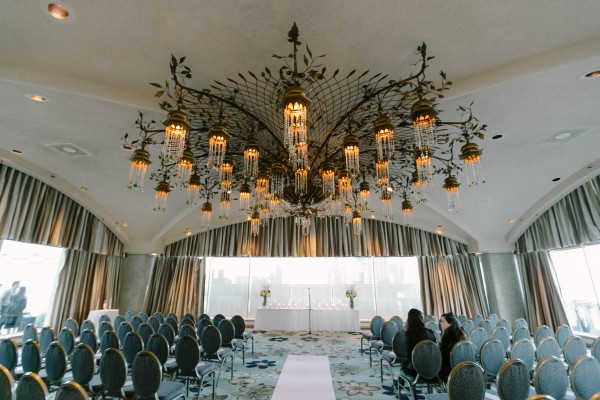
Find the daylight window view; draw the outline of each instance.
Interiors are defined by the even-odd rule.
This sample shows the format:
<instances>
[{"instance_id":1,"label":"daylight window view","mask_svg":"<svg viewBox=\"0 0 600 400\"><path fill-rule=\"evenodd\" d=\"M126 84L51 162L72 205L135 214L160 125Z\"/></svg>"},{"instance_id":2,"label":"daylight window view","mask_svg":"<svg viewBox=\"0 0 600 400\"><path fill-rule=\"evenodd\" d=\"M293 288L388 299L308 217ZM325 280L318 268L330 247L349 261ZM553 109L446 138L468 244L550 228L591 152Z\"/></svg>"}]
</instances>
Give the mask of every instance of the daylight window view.
<instances>
[{"instance_id":1,"label":"daylight window view","mask_svg":"<svg viewBox=\"0 0 600 400\"><path fill-rule=\"evenodd\" d=\"M54 285L57 272L63 249L54 247L36 245L6 240L1 242L0 253L0 335L4 336L16 334L23 331L28 324L33 324L40 330L44 324Z\"/></svg>"}]
</instances>

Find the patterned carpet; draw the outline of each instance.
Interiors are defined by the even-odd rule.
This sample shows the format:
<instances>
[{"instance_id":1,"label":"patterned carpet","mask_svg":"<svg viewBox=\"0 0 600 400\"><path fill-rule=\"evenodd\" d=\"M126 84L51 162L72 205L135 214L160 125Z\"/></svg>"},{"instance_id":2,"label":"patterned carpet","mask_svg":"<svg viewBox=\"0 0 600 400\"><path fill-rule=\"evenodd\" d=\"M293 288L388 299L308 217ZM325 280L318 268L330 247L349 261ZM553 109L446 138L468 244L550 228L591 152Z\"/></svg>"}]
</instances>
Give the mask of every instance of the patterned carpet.
<instances>
[{"instance_id":1,"label":"patterned carpet","mask_svg":"<svg viewBox=\"0 0 600 400\"><path fill-rule=\"evenodd\" d=\"M218 400L270 400L288 354L303 355L325 355L329 357L336 400L391 399L395 398L391 377L384 369L384 384L380 380L380 370L378 361L373 358L373 366L370 368L368 354L360 354L360 333L339 333L319 332L309 337L296 332L279 332L255 332L254 339L255 353L251 355L250 348L246 353L246 362L243 367L241 358L236 358L233 379L230 379L230 371L223 371L216 390ZM205 387L199 399L210 399L211 387ZM495 400L499 399L493 387L486 395L486 399ZM187 399L194 399L197 394L197 388L193 387ZM568 392L566 399L574 399L573 393ZM536 394L532 386L531 395ZM407 395L402 398L408 400Z\"/></svg>"}]
</instances>

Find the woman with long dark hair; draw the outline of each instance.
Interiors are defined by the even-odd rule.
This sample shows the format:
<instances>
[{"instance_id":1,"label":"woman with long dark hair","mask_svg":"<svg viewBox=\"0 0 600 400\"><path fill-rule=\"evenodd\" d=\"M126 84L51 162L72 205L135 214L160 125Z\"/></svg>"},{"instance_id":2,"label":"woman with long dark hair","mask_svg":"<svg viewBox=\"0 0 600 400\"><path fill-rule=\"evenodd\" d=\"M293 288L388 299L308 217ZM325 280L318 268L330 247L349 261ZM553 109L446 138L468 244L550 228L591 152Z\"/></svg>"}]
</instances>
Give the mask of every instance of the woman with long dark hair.
<instances>
[{"instance_id":1,"label":"woman with long dark hair","mask_svg":"<svg viewBox=\"0 0 600 400\"><path fill-rule=\"evenodd\" d=\"M442 365L439 376L443 381L447 381L449 375L451 370L450 359L450 353L454 345L459 341L465 339L465 336L460 326L460 323L453 312L442 314L439 325L442 335L441 341L439 346L442 354Z\"/></svg>"},{"instance_id":2,"label":"woman with long dark hair","mask_svg":"<svg viewBox=\"0 0 600 400\"><path fill-rule=\"evenodd\" d=\"M412 352L415 346L422 340L430 340L435 342L435 336L433 332L425 327L423 320L423 315L421 311L413 308L409 311L407 319L405 324L408 341L406 352L408 359L407 363L403 365L403 370L406 374L413 375L417 375L413 368L411 358Z\"/></svg>"}]
</instances>

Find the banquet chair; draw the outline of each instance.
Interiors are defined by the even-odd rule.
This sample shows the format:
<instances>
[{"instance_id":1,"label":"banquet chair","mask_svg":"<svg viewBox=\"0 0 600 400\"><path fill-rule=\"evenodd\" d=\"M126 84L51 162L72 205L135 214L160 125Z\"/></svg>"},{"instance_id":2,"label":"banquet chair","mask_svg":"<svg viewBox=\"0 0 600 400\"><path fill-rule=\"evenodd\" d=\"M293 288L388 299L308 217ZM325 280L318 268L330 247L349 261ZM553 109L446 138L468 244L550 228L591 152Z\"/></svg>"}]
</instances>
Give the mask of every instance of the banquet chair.
<instances>
[{"instance_id":1,"label":"banquet chair","mask_svg":"<svg viewBox=\"0 0 600 400\"><path fill-rule=\"evenodd\" d=\"M523 339L530 341L531 341L531 335L527 327L522 326L517 328L513 331L512 338L513 343Z\"/></svg>"},{"instance_id":2,"label":"banquet chair","mask_svg":"<svg viewBox=\"0 0 600 400\"><path fill-rule=\"evenodd\" d=\"M539 362L546 357L550 356L554 356L558 358L562 358L561 357L562 352L560 347L556 341L553 337L546 337L537 344L536 353L536 358L537 362Z\"/></svg>"},{"instance_id":3,"label":"banquet chair","mask_svg":"<svg viewBox=\"0 0 600 400\"><path fill-rule=\"evenodd\" d=\"M526 400L556 400L555 398L549 395L541 394L537 394L535 395L530 397ZM592 398L589 399L592 400Z\"/></svg>"},{"instance_id":4,"label":"banquet chair","mask_svg":"<svg viewBox=\"0 0 600 400\"><path fill-rule=\"evenodd\" d=\"M98 322L99 325L102 325L103 322L107 322L111 324L112 327L112 322L111 317L107 314L103 314L101 315L100 316Z\"/></svg>"},{"instance_id":5,"label":"banquet chair","mask_svg":"<svg viewBox=\"0 0 600 400\"><path fill-rule=\"evenodd\" d=\"M113 327L111 323L107 321L103 321L102 323L101 321L98 331L98 337L101 339L104 335L105 332L110 331L114 331Z\"/></svg>"},{"instance_id":6,"label":"banquet chair","mask_svg":"<svg viewBox=\"0 0 600 400\"><path fill-rule=\"evenodd\" d=\"M198 340L198 338L196 330L194 326L189 324L185 324L180 327L178 336L180 337L185 336L191 336L195 339Z\"/></svg>"},{"instance_id":7,"label":"banquet chair","mask_svg":"<svg viewBox=\"0 0 600 400\"><path fill-rule=\"evenodd\" d=\"M134 315L131 311L127 310L125 314L125 318L127 322L131 323L131 321L134 316Z\"/></svg>"},{"instance_id":8,"label":"banquet chair","mask_svg":"<svg viewBox=\"0 0 600 400\"><path fill-rule=\"evenodd\" d=\"M557 358L551 356L545 358L537 364L534 375L534 386L537 394L551 395L555 400L562 400L565 398L568 387L568 377L563 362Z\"/></svg>"},{"instance_id":9,"label":"banquet chair","mask_svg":"<svg viewBox=\"0 0 600 400\"><path fill-rule=\"evenodd\" d=\"M96 327L94 323L90 320L87 320L87 319L83 321L80 327L80 331L82 332L87 329L89 329L95 332L96 332Z\"/></svg>"},{"instance_id":10,"label":"banquet chair","mask_svg":"<svg viewBox=\"0 0 600 400\"><path fill-rule=\"evenodd\" d=\"M114 331L110 330L109 331L105 331L101 339L100 348L100 353L103 354L106 350L110 348L119 349L120 347L119 341L118 337Z\"/></svg>"},{"instance_id":11,"label":"banquet chair","mask_svg":"<svg viewBox=\"0 0 600 400\"><path fill-rule=\"evenodd\" d=\"M224 315L222 314L216 314L213 318L213 320L212 321L214 326L217 327L221 320L222 320L226 319Z\"/></svg>"},{"instance_id":12,"label":"banquet chair","mask_svg":"<svg viewBox=\"0 0 600 400\"><path fill-rule=\"evenodd\" d=\"M370 332L368 333L363 332L361 336L361 354L363 354L363 341L367 341L367 345L371 340L380 340L381 329L385 321L383 317L377 315L372 318L370 325Z\"/></svg>"},{"instance_id":13,"label":"banquet chair","mask_svg":"<svg viewBox=\"0 0 600 400\"><path fill-rule=\"evenodd\" d=\"M571 389L578 399L588 399L592 396L600 391L600 370L600 363L595 358L588 356L582 356L574 363L570 370L569 376Z\"/></svg>"},{"instance_id":14,"label":"banquet chair","mask_svg":"<svg viewBox=\"0 0 600 400\"><path fill-rule=\"evenodd\" d=\"M17 365L18 359L17 347L13 339L8 338L4 338L0 343L0 365L4 366L12 375Z\"/></svg>"},{"instance_id":15,"label":"banquet chair","mask_svg":"<svg viewBox=\"0 0 600 400\"><path fill-rule=\"evenodd\" d=\"M233 379L233 364L234 358L232 349L222 348L221 345L221 335L219 330L214 326L207 326L204 331L202 337L202 345L201 360L215 362L219 363L219 372L217 380L219 379L224 366L229 364L231 369L231 379Z\"/></svg>"},{"instance_id":16,"label":"banquet chair","mask_svg":"<svg viewBox=\"0 0 600 400\"><path fill-rule=\"evenodd\" d=\"M34 325L35 324L28 324L25 328L23 332L22 342L24 343L28 341L29 340L33 340L37 342L39 341L38 336L37 330Z\"/></svg>"},{"instance_id":17,"label":"banquet chair","mask_svg":"<svg viewBox=\"0 0 600 400\"><path fill-rule=\"evenodd\" d=\"M208 319L201 319L196 329L197 333L197 336L199 340L201 339L202 335L203 332L206 327L214 324Z\"/></svg>"},{"instance_id":18,"label":"banquet chair","mask_svg":"<svg viewBox=\"0 0 600 400\"><path fill-rule=\"evenodd\" d=\"M430 322L433 322L435 325L437 322L437 321L435 317L431 315L426 315L423 320L424 324L426 324Z\"/></svg>"},{"instance_id":19,"label":"banquet chair","mask_svg":"<svg viewBox=\"0 0 600 400\"><path fill-rule=\"evenodd\" d=\"M161 323L158 318L152 316L148 318L147 323L147 324L151 326L153 330L153 333L158 331L158 329Z\"/></svg>"},{"instance_id":20,"label":"banquet chair","mask_svg":"<svg viewBox=\"0 0 600 400\"><path fill-rule=\"evenodd\" d=\"M130 323L126 321L123 321L119 326L118 330L117 331L117 335L121 344L124 342L126 336L129 332L133 332L133 329Z\"/></svg>"},{"instance_id":21,"label":"banquet chair","mask_svg":"<svg viewBox=\"0 0 600 400\"><path fill-rule=\"evenodd\" d=\"M399 329L394 335L392 342L392 351L385 351L381 353L380 371L382 383L383 381L383 361L387 362L390 370L390 374L393 382L395 380L393 370L393 366L401 366L408 361L409 355L405 352L408 348L408 338L405 329Z\"/></svg>"},{"instance_id":22,"label":"banquet chair","mask_svg":"<svg viewBox=\"0 0 600 400\"><path fill-rule=\"evenodd\" d=\"M195 316L193 314L189 313L185 313L182 318L183 319L188 319L195 320Z\"/></svg>"},{"instance_id":23,"label":"banquet chair","mask_svg":"<svg viewBox=\"0 0 600 400\"><path fill-rule=\"evenodd\" d=\"M497 314L493 313L494 314L490 314L487 319L491 322L493 328L496 327L497 324L499 320L499 318Z\"/></svg>"},{"instance_id":24,"label":"banquet chair","mask_svg":"<svg viewBox=\"0 0 600 400\"><path fill-rule=\"evenodd\" d=\"M16 400L47 400L48 396L48 390L42 379L35 373L30 372L23 375L20 380L17 386L16 391Z\"/></svg>"},{"instance_id":25,"label":"banquet chair","mask_svg":"<svg viewBox=\"0 0 600 400\"><path fill-rule=\"evenodd\" d=\"M469 340L476 346L477 350L478 355L481 349L481 348L486 340L488 340L488 335L484 328L480 327L478 327L473 330L469 336Z\"/></svg>"},{"instance_id":26,"label":"banquet chair","mask_svg":"<svg viewBox=\"0 0 600 400\"><path fill-rule=\"evenodd\" d=\"M390 321L394 322L396 325L398 329L402 329L404 327L404 323L401 317L396 315L390 318Z\"/></svg>"},{"instance_id":27,"label":"banquet chair","mask_svg":"<svg viewBox=\"0 0 600 400\"><path fill-rule=\"evenodd\" d=\"M433 332L434 335L437 342L438 340L438 343L441 339L441 334L439 326L436 322L432 321L427 321L429 322L425 323L425 328Z\"/></svg>"},{"instance_id":28,"label":"banquet chair","mask_svg":"<svg viewBox=\"0 0 600 400\"><path fill-rule=\"evenodd\" d=\"M176 323L178 323L178 318L176 314L172 313L168 313L167 316L167 318L171 318L175 320Z\"/></svg>"},{"instance_id":29,"label":"banquet chair","mask_svg":"<svg viewBox=\"0 0 600 400\"><path fill-rule=\"evenodd\" d=\"M92 384L92 390L99 390L100 394L103 398L107 396L111 397L124 398L123 387L126 381L127 375L127 364L123 355L117 348L108 348L102 355L100 362L100 369L99 373L101 382L101 386L99 388Z\"/></svg>"},{"instance_id":30,"label":"banquet chair","mask_svg":"<svg viewBox=\"0 0 600 400\"><path fill-rule=\"evenodd\" d=\"M135 358L136 354L144 349L143 341L139 334L133 332L129 332L126 336L123 345L123 354L128 366L131 367Z\"/></svg>"},{"instance_id":31,"label":"banquet chair","mask_svg":"<svg viewBox=\"0 0 600 400\"><path fill-rule=\"evenodd\" d=\"M165 318L161 312L157 311L153 314L153 318L154 317L158 320L160 324L164 323Z\"/></svg>"},{"instance_id":32,"label":"banquet chair","mask_svg":"<svg viewBox=\"0 0 600 400\"><path fill-rule=\"evenodd\" d=\"M536 359L535 358L535 351L533 343L527 339L520 339L513 344L509 352L510 358L514 358L522 360L525 364L530 372L530 374L533 372Z\"/></svg>"},{"instance_id":33,"label":"banquet chair","mask_svg":"<svg viewBox=\"0 0 600 400\"><path fill-rule=\"evenodd\" d=\"M83 387L76 382L70 381L61 385L58 389L55 396L54 400L89 400L89 396Z\"/></svg>"},{"instance_id":34,"label":"banquet chair","mask_svg":"<svg viewBox=\"0 0 600 400\"><path fill-rule=\"evenodd\" d=\"M43 327L40 333L40 339L39 343L41 352L43 359L46 355L46 353L51 343L55 341L56 339L55 333L54 333L53 329L48 326L44 326L46 327Z\"/></svg>"},{"instance_id":35,"label":"banquet chair","mask_svg":"<svg viewBox=\"0 0 600 400\"><path fill-rule=\"evenodd\" d=\"M431 400L484 400L486 392L484 370L476 362L465 361L453 368L448 378L447 393L437 393L424 396L425 398Z\"/></svg>"},{"instance_id":36,"label":"banquet chair","mask_svg":"<svg viewBox=\"0 0 600 400\"><path fill-rule=\"evenodd\" d=\"M506 359L506 352L503 347L503 345L499 340L491 338L487 340L481 347L479 359L482 366L486 374L486 382L490 383L494 382L499 371Z\"/></svg>"},{"instance_id":37,"label":"banquet chair","mask_svg":"<svg viewBox=\"0 0 600 400\"><path fill-rule=\"evenodd\" d=\"M159 333L154 333L150 338L148 342L148 346L147 350L151 352L156 356L160 363L164 373L165 373L171 376L174 374L175 370L168 371L166 365L169 360L170 351L167 339Z\"/></svg>"},{"instance_id":38,"label":"banquet chair","mask_svg":"<svg viewBox=\"0 0 600 400\"><path fill-rule=\"evenodd\" d=\"M485 330L488 335L488 337L490 337L495 326L495 324L491 321L488 319L484 319L480 322L479 327L481 327Z\"/></svg>"},{"instance_id":39,"label":"banquet chair","mask_svg":"<svg viewBox=\"0 0 600 400\"><path fill-rule=\"evenodd\" d=\"M231 321L224 319L219 323L218 328L221 335L221 339L222 341L221 346L224 348L230 348L232 349L234 360L236 354L242 352L243 362L242 360L242 365L245 365L245 361L244 342L242 339L235 339L235 328ZM232 366L233 369L233 363Z\"/></svg>"},{"instance_id":40,"label":"banquet chair","mask_svg":"<svg viewBox=\"0 0 600 400\"><path fill-rule=\"evenodd\" d=\"M497 390L500 400L525 400L529 397L530 383L529 372L526 365L521 360L515 359L509 359L503 364L498 373L496 385Z\"/></svg>"},{"instance_id":41,"label":"banquet chair","mask_svg":"<svg viewBox=\"0 0 600 400\"><path fill-rule=\"evenodd\" d=\"M44 380L49 390L51 390L53 386L56 387L60 386L63 382L63 378L67 371L67 355L64 349L59 342L56 341L51 343L46 354L45 369L40 371L39 377Z\"/></svg>"},{"instance_id":42,"label":"banquet chair","mask_svg":"<svg viewBox=\"0 0 600 400\"><path fill-rule=\"evenodd\" d=\"M527 321L523 318L519 318L515 320L513 324L513 333L517 328L521 327L524 327L528 329L529 329L529 327Z\"/></svg>"},{"instance_id":43,"label":"banquet chair","mask_svg":"<svg viewBox=\"0 0 600 400\"><path fill-rule=\"evenodd\" d=\"M150 337L154 332L154 329L150 325L146 323L142 323L138 328L136 333L139 335L142 340L144 348L144 350L147 346L147 343Z\"/></svg>"},{"instance_id":44,"label":"banquet chair","mask_svg":"<svg viewBox=\"0 0 600 400\"><path fill-rule=\"evenodd\" d=\"M568 325L562 324L557 329L555 334L555 338L562 350L563 349L564 349L565 342L573 335L572 329Z\"/></svg>"},{"instance_id":45,"label":"banquet chair","mask_svg":"<svg viewBox=\"0 0 600 400\"><path fill-rule=\"evenodd\" d=\"M534 335L534 341L537 347L538 344L544 339L548 337L550 337L554 338L554 335L552 331L548 326L544 325L541 325L536 331Z\"/></svg>"},{"instance_id":46,"label":"banquet chair","mask_svg":"<svg viewBox=\"0 0 600 400\"><path fill-rule=\"evenodd\" d=\"M159 328L157 332L165 337L167 341L169 346L169 350L171 350L171 348L175 342L175 333L170 325L164 323L159 326Z\"/></svg>"},{"instance_id":47,"label":"banquet chair","mask_svg":"<svg viewBox=\"0 0 600 400\"><path fill-rule=\"evenodd\" d=\"M235 315L230 319L235 328L236 339L240 339L244 340L245 347L244 348L244 360L245 358L245 349L248 345L248 341L251 340L252 344L251 345L251 353L254 354L254 340L253 333L249 331L246 331L246 327L245 320L239 315ZM200 330L200 324L198 328L199 337L201 337Z\"/></svg>"},{"instance_id":48,"label":"banquet chair","mask_svg":"<svg viewBox=\"0 0 600 400\"><path fill-rule=\"evenodd\" d=\"M143 323L147 323L147 321L149 317L145 312L139 312L138 315L142 321Z\"/></svg>"},{"instance_id":49,"label":"banquet chair","mask_svg":"<svg viewBox=\"0 0 600 400\"><path fill-rule=\"evenodd\" d=\"M89 329L85 329L87 330L82 331L80 338L79 343L84 343L88 345L92 350L95 354L97 351L98 347L98 343L96 335L94 331Z\"/></svg>"},{"instance_id":50,"label":"banquet chair","mask_svg":"<svg viewBox=\"0 0 600 400\"><path fill-rule=\"evenodd\" d=\"M463 314L462 314L457 317L461 325L462 325L469 319Z\"/></svg>"},{"instance_id":51,"label":"banquet chair","mask_svg":"<svg viewBox=\"0 0 600 400\"><path fill-rule=\"evenodd\" d=\"M475 327L479 327L479 325L482 320L483 319L481 315L477 314L474 314L471 319Z\"/></svg>"},{"instance_id":52,"label":"banquet chair","mask_svg":"<svg viewBox=\"0 0 600 400\"><path fill-rule=\"evenodd\" d=\"M32 372L38 374L41 369L42 365L42 360L41 353L39 345L35 340L29 339L23 345L21 351L21 366L15 369L15 376L18 380L24 374L28 372Z\"/></svg>"},{"instance_id":53,"label":"banquet chair","mask_svg":"<svg viewBox=\"0 0 600 400\"><path fill-rule=\"evenodd\" d=\"M170 316L165 319L165 323L169 325L171 327L177 337L178 331L178 323L176 319Z\"/></svg>"},{"instance_id":54,"label":"banquet chair","mask_svg":"<svg viewBox=\"0 0 600 400\"><path fill-rule=\"evenodd\" d=\"M578 336L572 336L567 339L564 345L563 352L565 362L571 367L577 359L581 356L587 355L587 349L585 344L582 338Z\"/></svg>"},{"instance_id":55,"label":"banquet chair","mask_svg":"<svg viewBox=\"0 0 600 400\"><path fill-rule=\"evenodd\" d=\"M512 330L510 324L510 322L506 319L501 319L497 322L496 327L504 327L509 334L510 337L510 333Z\"/></svg>"},{"instance_id":56,"label":"banquet chair","mask_svg":"<svg viewBox=\"0 0 600 400\"><path fill-rule=\"evenodd\" d=\"M113 321L113 329L117 332L118 332L121 324L126 321L125 317L121 315L116 315Z\"/></svg>"},{"instance_id":57,"label":"banquet chair","mask_svg":"<svg viewBox=\"0 0 600 400\"><path fill-rule=\"evenodd\" d=\"M14 397L15 385L14 380L10 372L7 368L0 364L0 399L12 400Z\"/></svg>"},{"instance_id":58,"label":"banquet chair","mask_svg":"<svg viewBox=\"0 0 600 400\"><path fill-rule=\"evenodd\" d=\"M382 352L392 350L392 344L394 336L398 330L397 326L393 321L388 321L383 324L381 331L381 340L373 340L369 342L369 364L372 368L372 357L373 351L377 353L380 363L381 378L381 382L383 382L382 356L381 358Z\"/></svg>"},{"instance_id":59,"label":"banquet chair","mask_svg":"<svg viewBox=\"0 0 600 400\"><path fill-rule=\"evenodd\" d=\"M168 381L161 382L162 378L161 366L157 357L152 353L148 351L141 351L136 356L131 371L132 385L123 390L127 398L169 400L174 400L179 398L183 398L186 393L186 388L184 384L178 382Z\"/></svg>"},{"instance_id":60,"label":"banquet chair","mask_svg":"<svg viewBox=\"0 0 600 400\"><path fill-rule=\"evenodd\" d=\"M477 348L473 343L468 340L461 340L455 344L452 348L450 352L450 365L452 369L459 364L463 362L476 362L477 358Z\"/></svg>"},{"instance_id":61,"label":"banquet chair","mask_svg":"<svg viewBox=\"0 0 600 400\"><path fill-rule=\"evenodd\" d=\"M191 316L184 316L181 320L179 324L180 329L183 325L190 325L194 327L196 326L196 320Z\"/></svg>"},{"instance_id":62,"label":"banquet chair","mask_svg":"<svg viewBox=\"0 0 600 400\"><path fill-rule=\"evenodd\" d=\"M136 332L137 332L138 327L143 323L143 321L140 317L136 315L137 316L133 316L130 322L132 326L133 331Z\"/></svg>"},{"instance_id":63,"label":"banquet chair","mask_svg":"<svg viewBox=\"0 0 600 400\"><path fill-rule=\"evenodd\" d=\"M591 354L595 359L600 361L600 336L594 340L591 347Z\"/></svg>"},{"instance_id":64,"label":"banquet chair","mask_svg":"<svg viewBox=\"0 0 600 400\"><path fill-rule=\"evenodd\" d=\"M65 323L64 327L71 329L72 333L73 333L73 337L78 337L79 333L79 326L76 320L72 318L68 318Z\"/></svg>"},{"instance_id":65,"label":"banquet chair","mask_svg":"<svg viewBox=\"0 0 600 400\"><path fill-rule=\"evenodd\" d=\"M475 328L475 326L472 320L467 320L463 323L462 324L462 329L468 337Z\"/></svg>"},{"instance_id":66,"label":"banquet chair","mask_svg":"<svg viewBox=\"0 0 600 400\"><path fill-rule=\"evenodd\" d=\"M75 341L73 333L70 328L63 327L58 335L58 341L61 345L65 351L67 358L71 354L75 346Z\"/></svg>"},{"instance_id":67,"label":"banquet chair","mask_svg":"<svg viewBox=\"0 0 600 400\"><path fill-rule=\"evenodd\" d=\"M176 379L184 379L186 390L186 396L189 392L189 386L191 382L196 382L200 392L206 382L211 382L213 387L213 399L217 383L216 372L217 366L213 363L199 363L200 357L200 352L196 340L190 336L183 336L177 341L175 355L176 359L175 363Z\"/></svg>"},{"instance_id":68,"label":"banquet chair","mask_svg":"<svg viewBox=\"0 0 600 400\"><path fill-rule=\"evenodd\" d=\"M73 381L80 385L87 393L95 394L92 390L90 383L92 382L95 372L95 358L92 350L86 343L80 343L75 348L72 354L71 360Z\"/></svg>"},{"instance_id":69,"label":"banquet chair","mask_svg":"<svg viewBox=\"0 0 600 400\"><path fill-rule=\"evenodd\" d=\"M495 327L492 332L491 337L500 341L501 342L505 352L509 351L510 345L510 336L507 330L503 327Z\"/></svg>"},{"instance_id":70,"label":"banquet chair","mask_svg":"<svg viewBox=\"0 0 600 400\"><path fill-rule=\"evenodd\" d=\"M444 385L438 376L442 362L442 356L439 347L433 342L429 340L422 340L414 347L411 358L413 367L416 372L416 376L412 377L401 370L398 377L398 398L401 398L402 389L407 387L411 395L411 399L417 400L416 391L417 388L426 387L429 394L433 386L443 391Z\"/></svg>"}]
</instances>

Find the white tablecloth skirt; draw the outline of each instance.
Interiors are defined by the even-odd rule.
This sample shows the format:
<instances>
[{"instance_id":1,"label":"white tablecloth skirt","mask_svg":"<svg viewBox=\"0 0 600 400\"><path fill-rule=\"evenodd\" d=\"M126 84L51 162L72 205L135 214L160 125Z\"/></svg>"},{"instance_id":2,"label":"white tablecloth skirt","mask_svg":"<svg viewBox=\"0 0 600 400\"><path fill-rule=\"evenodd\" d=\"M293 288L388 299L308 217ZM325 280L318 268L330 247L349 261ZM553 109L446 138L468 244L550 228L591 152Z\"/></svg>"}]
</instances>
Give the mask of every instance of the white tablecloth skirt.
<instances>
[{"instance_id":1,"label":"white tablecloth skirt","mask_svg":"<svg viewBox=\"0 0 600 400\"><path fill-rule=\"evenodd\" d=\"M254 329L267 331L272 330L301 331L309 331L309 309L258 309L255 320ZM358 310L333 310L313 309L310 313L311 331L327 331L356 332L360 331L359 316Z\"/></svg>"}]
</instances>

